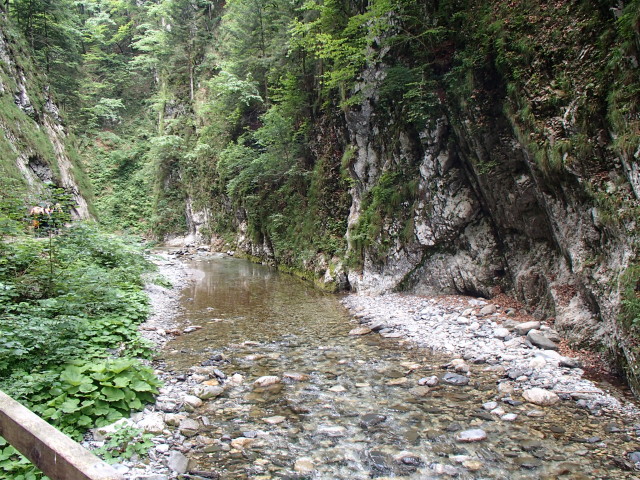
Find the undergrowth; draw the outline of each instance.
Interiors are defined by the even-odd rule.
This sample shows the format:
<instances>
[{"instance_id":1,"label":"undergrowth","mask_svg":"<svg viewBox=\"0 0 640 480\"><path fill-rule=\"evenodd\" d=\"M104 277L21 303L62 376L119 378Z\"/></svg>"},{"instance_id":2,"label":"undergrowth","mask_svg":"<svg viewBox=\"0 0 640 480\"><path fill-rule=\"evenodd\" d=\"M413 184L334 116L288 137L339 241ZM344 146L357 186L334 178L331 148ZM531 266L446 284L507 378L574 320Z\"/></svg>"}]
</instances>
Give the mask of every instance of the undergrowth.
<instances>
[{"instance_id":1,"label":"undergrowth","mask_svg":"<svg viewBox=\"0 0 640 480\"><path fill-rule=\"evenodd\" d=\"M151 402L160 383L151 370L136 358L151 356L151 349L139 335L136 328L148 315L148 301L143 291L144 275L152 271L152 265L143 257L141 246L134 238L118 237L103 233L97 225L89 223L69 223L68 208L63 202L52 203L45 198L36 203L44 213L30 214L26 201L16 195L7 195L0 203L0 362L0 388L69 436L79 440L87 429L112 423ZM0 477L20 479L40 478L31 466L18 457L12 447L1 444L0 449ZM57 191L57 198L65 197Z\"/></svg>"}]
</instances>

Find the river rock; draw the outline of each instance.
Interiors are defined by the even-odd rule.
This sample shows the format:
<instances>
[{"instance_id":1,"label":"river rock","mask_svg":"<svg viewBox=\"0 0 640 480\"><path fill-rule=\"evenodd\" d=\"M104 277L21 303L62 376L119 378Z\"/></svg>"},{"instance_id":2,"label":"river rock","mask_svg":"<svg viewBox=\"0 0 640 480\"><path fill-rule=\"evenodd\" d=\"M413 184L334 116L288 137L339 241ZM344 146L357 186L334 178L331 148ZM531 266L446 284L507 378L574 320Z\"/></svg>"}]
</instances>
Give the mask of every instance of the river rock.
<instances>
[{"instance_id":1,"label":"river rock","mask_svg":"<svg viewBox=\"0 0 640 480\"><path fill-rule=\"evenodd\" d=\"M266 417L262 419L265 423L272 425L280 424L281 423L285 421L286 421L286 417L282 416L272 416L270 417Z\"/></svg>"},{"instance_id":2,"label":"river rock","mask_svg":"<svg viewBox=\"0 0 640 480\"><path fill-rule=\"evenodd\" d=\"M360 420L360 424L362 427L367 428L383 423L387 418L385 415L372 413L370 414L366 414L362 416Z\"/></svg>"},{"instance_id":3,"label":"river rock","mask_svg":"<svg viewBox=\"0 0 640 480\"><path fill-rule=\"evenodd\" d=\"M628 454L629 460L634 463L640 463L640 451L635 451Z\"/></svg>"},{"instance_id":4,"label":"river rock","mask_svg":"<svg viewBox=\"0 0 640 480\"><path fill-rule=\"evenodd\" d=\"M296 372L286 372L283 374L283 378L288 380L297 382L306 381L310 379L309 375Z\"/></svg>"},{"instance_id":5,"label":"river rock","mask_svg":"<svg viewBox=\"0 0 640 480\"><path fill-rule=\"evenodd\" d=\"M415 396L418 397L424 397L428 395L430 391L430 388L426 386L418 386L411 389L411 393Z\"/></svg>"},{"instance_id":6,"label":"river rock","mask_svg":"<svg viewBox=\"0 0 640 480\"><path fill-rule=\"evenodd\" d=\"M391 465L392 459L387 453L380 451L376 450L372 450L368 452L368 462L375 470L382 471L386 471L392 469Z\"/></svg>"},{"instance_id":7,"label":"river rock","mask_svg":"<svg viewBox=\"0 0 640 480\"><path fill-rule=\"evenodd\" d=\"M159 412L154 412L145 415L143 419L136 424L138 428L142 429L144 432L157 434L161 433L166 427L164 420L164 415Z\"/></svg>"},{"instance_id":8,"label":"river rock","mask_svg":"<svg viewBox=\"0 0 640 480\"><path fill-rule=\"evenodd\" d=\"M186 327L183 331L182 333L185 334L191 333L196 331L202 329L202 326L198 325L191 325L193 326Z\"/></svg>"},{"instance_id":9,"label":"river rock","mask_svg":"<svg viewBox=\"0 0 640 480\"><path fill-rule=\"evenodd\" d=\"M534 369L540 369L546 366L547 362L542 356L536 356L529 361L529 366Z\"/></svg>"},{"instance_id":10,"label":"river rock","mask_svg":"<svg viewBox=\"0 0 640 480\"><path fill-rule=\"evenodd\" d=\"M186 418L188 418L183 414L179 414L169 413L164 415L164 420L167 425L172 426L179 426L180 423Z\"/></svg>"},{"instance_id":11,"label":"river rock","mask_svg":"<svg viewBox=\"0 0 640 480\"><path fill-rule=\"evenodd\" d=\"M395 378L387 381L385 385L392 386L398 386L406 384L409 380L405 377L401 377L399 378Z\"/></svg>"},{"instance_id":12,"label":"river rock","mask_svg":"<svg viewBox=\"0 0 640 480\"><path fill-rule=\"evenodd\" d=\"M480 310L479 315L482 316L492 315L492 314L496 313L497 309L495 305L490 304L485 306Z\"/></svg>"},{"instance_id":13,"label":"river rock","mask_svg":"<svg viewBox=\"0 0 640 480\"><path fill-rule=\"evenodd\" d=\"M202 400L206 400L220 396L224 392L224 388L220 386L200 385L195 388L193 392L195 396L196 396Z\"/></svg>"},{"instance_id":14,"label":"river rock","mask_svg":"<svg viewBox=\"0 0 640 480\"><path fill-rule=\"evenodd\" d=\"M185 395L182 400L185 405L185 407L190 407L191 409L192 410L201 406L202 406L203 402L201 399L193 395Z\"/></svg>"},{"instance_id":15,"label":"river rock","mask_svg":"<svg viewBox=\"0 0 640 480\"><path fill-rule=\"evenodd\" d=\"M306 457L302 457L297 460L294 465L294 471L300 474L305 475L309 475L313 473L315 469L315 465L311 459Z\"/></svg>"},{"instance_id":16,"label":"river rock","mask_svg":"<svg viewBox=\"0 0 640 480\"><path fill-rule=\"evenodd\" d=\"M501 327L494 329L493 334L494 337L501 339L503 339L509 336L510 332L507 328Z\"/></svg>"},{"instance_id":17,"label":"river rock","mask_svg":"<svg viewBox=\"0 0 640 480\"><path fill-rule=\"evenodd\" d=\"M230 377L229 378L227 382L228 385L238 386L242 385L244 381L244 377L240 374L239 373L235 373Z\"/></svg>"},{"instance_id":18,"label":"river rock","mask_svg":"<svg viewBox=\"0 0 640 480\"><path fill-rule=\"evenodd\" d=\"M570 357L562 357L562 358L559 363L559 366L562 367L574 369L575 368L582 368L582 363L579 359Z\"/></svg>"},{"instance_id":19,"label":"river rock","mask_svg":"<svg viewBox=\"0 0 640 480\"><path fill-rule=\"evenodd\" d=\"M249 438L243 437L239 437L234 439L230 442L232 448L234 448L238 450L242 450L249 447L256 440Z\"/></svg>"},{"instance_id":20,"label":"river rock","mask_svg":"<svg viewBox=\"0 0 640 480\"><path fill-rule=\"evenodd\" d=\"M554 342L560 342L562 339L558 332L556 330L546 326L541 326L539 330L549 339Z\"/></svg>"},{"instance_id":21,"label":"river rock","mask_svg":"<svg viewBox=\"0 0 640 480\"><path fill-rule=\"evenodd\" d=\"M443 375L442 380L444 382L452 385L463 386L468 384L470 380L468 377L450 372L448 372Z\"/></svg>"},{"instance_id":22,"label":"river rock","mask_svg":"<svg viewBox=\"0 0 640 480\"><path fill-rule=\"evenodd\" d=\"M166 400L157 400L155 404L155 408L157 411L168 412L174 412L176 409L176 403L172 401Z\"/></svg>"},{"instance_id":23,"label":"river rock","mask_svg":"<svg viewBox=\"0 0 640 480\"><path fill-rule=\"evenodd\" d=\"M415 466L419 466L422 462L421 458L417 455L407 451L402 451L397 454L393 456L393 460L397 463L400 463L404 465Z\"/></svg>"},{"instance_id":24,"label":"river rock","mask_svg":"<svg viewBox=\"0 0 640 480\"><path fill-rule=\"evenodd\" d=\"M253 387L256 388L263 388L271 386L277 384L281 382L280 378L276 376L263 376L256 379L253 383Z\"/></svg>"},{"instance_id":25,"label":"river rock","mask_svg":"<svg viewBox=\"0 0 640 480\"><path fill-rule=\"evenodd\" d=\"M539 329L541 325L539 321L528 321L530 322L526 322L518 324L514 327L514 331L519 335L523 335L522 336L526 335L529 331L535 329Z\"/></svg>"},{"instance_id":26,"label":"river rock","mask_svg":"<svg viewBox=\"0 0 640 480\"><path fill-rule=\"evenodd\" d=\"M349 331L349 335L354 336L359 336L368 334L372 332L372 329L368 327L357 327Z\"/></svg>"},{"instance_id":27,"label":"river rock","mask_svg":"<svg viewBox=\"0 0 640 480\"><path fill-rule=\"evenodd\" d=\"M200 426L198 421L190 418L186 418L180 422L179 429L180 433L186 437L192 437L198 434Z\"/></svg>"},{"instance_id":28,"label":"river rock","mask_svg":"<svg viewBox=\"0 0 640 480\"><path fill-rule=\"evenodd\" d=\"M470 430L465 430L458 433L455 438L457 442L469 443L482 441L486 439L487 435L485 431L481 429L468 429Z\"/></svg>"},{"instance_id":29,"label":"river rock","mask_svg":"<svg viewBox=\"0 0 640 480\"><path fill-rule=\"evenodd\" d=\"M94 440L102 442L108 438L117 430L124 428L129 427L133 425L133 420L123 418L111 424L106 426L93 429L92 432Z\"/></svg>"},{"instance_id":30,"label":"river rock","mask_svg":"<svg viewBox=\"0 0 640 480\"><path fill-rule=\"evenodd\" d=\"M475 460L466 460L462 462L462 466L468 470L471 471L477 471L481 470L484 466L484 465L481 461Z\"/></svg>"},{"instance_id":31,"label":"river rock","mask_svg":"<svg viewBox=\"0 0 640 480\"><path fill-rule=\"evenodd\" d=\"M427 386L432 387L438 385L439 381L439 379L437 376L433 375L433 376L421 378L417 383L421 386Z\"/></svg>"},{"instance_id":32,"label":"river rock","mask_svg":"<svg viewBox=\"0 0 640 480\"><path fill-rule=\"evenodd\" d=\"M536 330L531 330L527 333L526 337L533 345L544 350L558 350L559 347L552 341L543 335L540 331Z\"/></svg>"},{"instance_id":33,"label":"river rock","mask_svg":"<svg viewBox=\"0 0 640 480\"><path fill-rule=\"evenodd\" d=\"M527 402L534 404L544 406L552 405L560 401L560 399L557 394L548 390L541 388L536 387L524 391L523 396Z\"/></svg>"},{"instance_id":34,"label":"river rock","mask_svg":"<svg viewBox=\"0 0 640 480\"><path fill-rule=\"evenodd\" d=\"M167 463L167 467L171 470L179 474L183 474L187 472L189 464L189 459L185 455L178 451L172 450L169 454Z\"/></svg>"},{"instance_id":35,"label":"river rock","mask_svg":"<svg viewBox=\"0 0 640 480\"><path fill-rule=\"evenodd\" d=\"M316 432L319 434L324 435L331 437L337 437L344 436L347 431L345 427L339 426L330 426L322 425L317 428Z\"/></svg>"},{"instance_id":36,"label":"river rock","mask_svg":"<svg viewBox=\"0 0 640 480\"><path fill-rule=\"evenodd\" d=\"M347 390L344 386L340 385L336 385L330 388L329 389L329 390L335 393L342 393L346 391Z\"/></svg>"},{"instance_id":37,"label":"river rock","mask_svg":"<svg viewBox=\"0 0 640 480\"><path fill-rule=\"evenodd\" d=\"M534 469L539 467L543 464L541 460L533 457L528 456L526 457L522 457L514 459L516 464L520 465L521 468L528 469Z\"/></svg>"}]
</instances>

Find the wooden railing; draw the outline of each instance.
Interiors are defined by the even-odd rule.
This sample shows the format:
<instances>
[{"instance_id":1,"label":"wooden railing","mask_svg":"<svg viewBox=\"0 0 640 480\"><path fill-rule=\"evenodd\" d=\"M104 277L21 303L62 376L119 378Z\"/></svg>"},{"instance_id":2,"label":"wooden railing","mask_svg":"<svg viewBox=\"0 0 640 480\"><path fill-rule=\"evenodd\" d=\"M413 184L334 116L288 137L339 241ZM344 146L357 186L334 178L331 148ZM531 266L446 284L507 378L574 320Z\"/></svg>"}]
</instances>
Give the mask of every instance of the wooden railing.
<instances>
[{"instance_id":1,"label":"wooden railing","mask_svg":"<svg viewBox=\"0 0 640 480\"><path fill-rule=\"evenodd\" d=\"M52 480L122 480L122 476L111 467L82 446L65 435L0 390L0 435L34 464Z\"/></svg>"}]
</instances>

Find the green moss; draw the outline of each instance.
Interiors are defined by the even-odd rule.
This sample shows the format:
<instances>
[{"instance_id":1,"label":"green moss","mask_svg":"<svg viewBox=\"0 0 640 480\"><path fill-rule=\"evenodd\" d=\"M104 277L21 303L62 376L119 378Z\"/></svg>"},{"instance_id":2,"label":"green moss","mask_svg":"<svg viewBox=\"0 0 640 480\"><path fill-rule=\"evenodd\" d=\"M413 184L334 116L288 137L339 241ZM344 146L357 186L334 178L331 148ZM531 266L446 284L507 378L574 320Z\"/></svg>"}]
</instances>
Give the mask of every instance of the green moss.
<instances>
[{"instance_id":1,"label":"green moss","mask_svg":"<svg viewBox=\"0 0 640 480\"><path fill-rule=\"evenodd\" d=\"M350 232L350 239L352 250L351 254L347 261L349 265L356 268L360 267L366 249L375 260L383 260L395 237L409 240L413 239L413 203L417 195L419 178L412 168L406 166L407 172L401 169L384 172L378 180L377 184L364 195L362 201L360 218ZM397 234L391 234L385 230L385 226L397 221L404 225Z\"/></svg>"}]
</instances>

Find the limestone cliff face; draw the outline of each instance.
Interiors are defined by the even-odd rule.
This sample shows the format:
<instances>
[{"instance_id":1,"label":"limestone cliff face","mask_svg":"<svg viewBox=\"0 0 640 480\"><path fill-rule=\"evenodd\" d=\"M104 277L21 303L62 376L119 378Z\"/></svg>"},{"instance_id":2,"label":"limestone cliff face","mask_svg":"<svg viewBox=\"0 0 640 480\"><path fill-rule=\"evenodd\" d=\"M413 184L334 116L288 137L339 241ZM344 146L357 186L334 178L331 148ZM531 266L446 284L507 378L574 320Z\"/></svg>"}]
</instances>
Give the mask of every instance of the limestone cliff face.
<instances>
[{"instance_id":1,"label":"limestone cliff face","mask_svg":"<svg viewBox=\"0 0 640 480\"><path fill-rule=\"evenodd\" d=\"M573 92L565 92L555 108L535 110L543 92L519 92L526 99L516 106L504 87L505 80L492 64L475 77L471 97L461 98L447 92L441 96L443 115L431 119L423 129L417 129L396 118L389 121L377 107L385 73L384 58L366 73L359 90L365 94L362 105L345 115L351 140L357 150L349 169L354 181L348 233L351 251L357 250L363 222L369 221L372 201L385 177L401 177L394 188L400 189L403 182L417 182L413 195L394 209L396 214L382 214L381 226L369 230L369 241L362 250L362 266L349 272L349 283L357 290L382 292L402 289L421 294L458 293L490 297L501 290L522 301L535 316L555 319L557 327L573 344L605 349L622 359L633 387L638 391L638 380L631 343L620 326L621 280L626 269L637 260L637 236L635 210L638 206L638 180L640 145L617 152L613 144L619 133L597 111L581 123L578 103L599 100L584 93L589 88L576 81ZM572 75L590 77L590 69L596 60L590 45L574 45L560 57ZM556 145L564 138L576 138L579 131L584 156L564 154L558 168L549 168L539 145ZM523 104L532 105L535 119L524 134L518 110ZM536 57L531 60L531 74L536 73Z\"/></svg>"},{"instance_id":2,"label":"limestone cliff face","mask_svg":"<svg viewBox=\"0 0 640 480\"><path fill-rule=\"evenodd\" d=\"M76 206L74 215L79 218L89 218L90 214L85 192L79 185L79 179L82 175L81 169L72 159L73 153L71 149L68 134L62 122L59 111L42 76L38 74L18 36L14 35L6 17L0 11L0 149L2 156L0 163L4 176L16 179L28 186L29 191L37 195L47 183L64 188L73 195Z\"/></svg>"}]
</instances>

